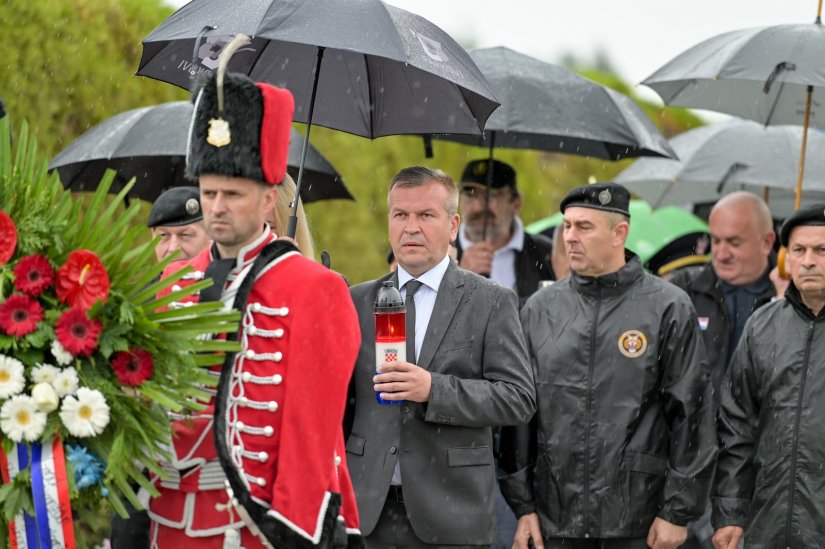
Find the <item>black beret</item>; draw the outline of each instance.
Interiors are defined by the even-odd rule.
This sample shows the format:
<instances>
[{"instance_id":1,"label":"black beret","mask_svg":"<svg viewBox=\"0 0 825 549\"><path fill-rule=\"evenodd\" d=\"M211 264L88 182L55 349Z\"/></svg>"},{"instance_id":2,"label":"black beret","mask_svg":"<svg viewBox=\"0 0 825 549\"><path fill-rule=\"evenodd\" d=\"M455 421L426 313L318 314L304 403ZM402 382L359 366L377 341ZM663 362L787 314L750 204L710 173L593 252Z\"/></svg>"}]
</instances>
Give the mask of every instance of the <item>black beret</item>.
<instances>
[{"instance_id":1,"label":"black beret","mask_svg":"<svg viewBox=\"0 0 825 549\"><path fill-rule=\"evenodd\" d=\"M181 186L172 188L162 193L153 204L148 218L147 227L152 228L162 226L179 226L191 224L203 219L203 214L199 200L199 188L190 186Z\"/></svg>"},{"instance_id":2,"label":"black beret","mask_svg":"<svg viewBox=\"0 0 825 549\"><path fill-rule=\"evenodd\" d=\"M515 191L517 189L516 184L516 172L511 166L503 162L497 160L493 160L493 178L491 184L491 188L496 188L509 187ZM467 164L462 175L461 183L472 183L486 186L487 182L487 175L489 159L473 160Z\"/></svg>"},{"instance_id":3,"label":"black beret","mask_svg":"<svg viewBox=\"0 0 825 549\"><path fill-rule=\"evenodd\" d=\"M622 214L630 218L629 206L630 200L630 193L624 186L614 183L595 183L579 187L570 191L560 204L560 210L563 214L568 206L584 207Z\"/></svg>"},{"instance_id":4,"label":"black beret","mask_svg":"<svg viewBox=\"0 0 825 549\"><path fill-rule=\"evenodd\" d=\"M795 227L802 226L825 226L825 203L818 203L800 209L793 213L783 224L780 230L780 241L783 246L787 247L789 243L790 234Z\"/></svg>"}]
</instances>

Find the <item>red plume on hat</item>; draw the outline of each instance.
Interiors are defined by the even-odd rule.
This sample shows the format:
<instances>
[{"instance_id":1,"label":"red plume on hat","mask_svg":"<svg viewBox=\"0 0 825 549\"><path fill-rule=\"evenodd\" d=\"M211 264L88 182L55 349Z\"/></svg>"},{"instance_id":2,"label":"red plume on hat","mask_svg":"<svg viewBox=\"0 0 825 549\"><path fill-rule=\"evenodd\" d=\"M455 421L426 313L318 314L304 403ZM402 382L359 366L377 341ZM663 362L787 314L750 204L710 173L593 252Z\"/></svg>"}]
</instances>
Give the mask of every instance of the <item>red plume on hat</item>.
<instances>
[{"instance_id":1,"label":"red plume on hat","mask_svg":"<svg viewBox=\"0 0 825 549\"><path fill-rule=\"evenodd\" d=\"M241 177L270 184L281 184L286 174L291 125L294 109L294 100L290 91L264 83L256 83L244 75L226 71L231 56L250 43L248 36L238 35L223 48L216 73L204 73L198 81L193 92L194 111L189 133L186 176L195 181L203 173Z\"/></svg>"}]
</instances>

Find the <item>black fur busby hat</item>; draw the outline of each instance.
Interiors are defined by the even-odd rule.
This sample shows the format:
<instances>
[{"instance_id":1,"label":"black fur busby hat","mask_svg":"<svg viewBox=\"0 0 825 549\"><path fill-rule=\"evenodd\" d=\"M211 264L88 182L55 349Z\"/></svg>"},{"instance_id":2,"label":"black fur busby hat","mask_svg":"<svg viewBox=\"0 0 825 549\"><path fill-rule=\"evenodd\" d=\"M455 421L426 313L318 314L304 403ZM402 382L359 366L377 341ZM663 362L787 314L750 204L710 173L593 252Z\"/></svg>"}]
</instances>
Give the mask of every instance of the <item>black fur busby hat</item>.
<instances>
[{"instance_id":1,"label":"black fur busby hat","mask_svg":"<svg viewBox=\"0 0 825 549\"><path fill-rule=\"evenodd\" d=\"M267 84L254 82L245 75L226 72L226 66L233 53L250 41L247 36L239 35L229 42L222 53L217 70L213 73L202 73L193 91L194 112L188 138L186 176L195 181L204 173L241 177L269 184L281 184L286 173L294 100L290 91Z\"/></svg>"}]
</instances>

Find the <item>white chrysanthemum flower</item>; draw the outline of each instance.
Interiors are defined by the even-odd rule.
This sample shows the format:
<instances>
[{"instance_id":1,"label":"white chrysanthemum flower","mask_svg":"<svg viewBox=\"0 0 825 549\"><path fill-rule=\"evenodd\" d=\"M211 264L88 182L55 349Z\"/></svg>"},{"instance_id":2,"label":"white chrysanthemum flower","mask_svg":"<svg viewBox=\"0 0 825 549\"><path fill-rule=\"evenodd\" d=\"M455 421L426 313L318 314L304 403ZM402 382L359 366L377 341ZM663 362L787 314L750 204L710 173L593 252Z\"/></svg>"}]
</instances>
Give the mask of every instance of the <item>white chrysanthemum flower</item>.
<instances>
[{"instance_id":1,"label":"white chrysanthemum flower","mask_svg":"<svg viewBox=\"0 0 825 549\"><path fill-rule=\"evenodd\" d=\"M60 403L60 399L54 387L49 383L44 382L36 384L32 390L31 395L35 402L39 410L47 413L57 409Z\"/></svg>"},{"instance_id":2,"label":"white chrysanthemum flower","mask_svg":"<svg viewBox=\"0 0 825 549\"><path fill-rule=\"evenodd\" d=\"M73 362L74 358L71 353L66 350L60 343L56 338L51 345L51 350L52 354L55 358L58 364L65 366L69 365Z\"/></svg>"},{"instance_id":3,"label":"white chrysanthemum flower","mask_svg":"<svg viewBox=\"0 0 825 549\"><path fill-rule=\"evenodd\" d=\"M31 376L32 380L35 384L42 383L48 383L52 384L61 370L53 365L38 363L32 371Z\"/></svg>"},{"instance_id":4,"label":"white chrysanthemum flower","mask_svg":"<svg viewBox=\"0 0 825 549\"><path fill-rule=\"evenodd\" d=\"M4 403L0 409L0 428L7 437L15 442L25 441L29 442L37 440L42 434L46 424L47 415L39 410L33 398L26 395L17 395Z\"/></svg>"},{"instance_id":5,"label":"white chrysanthemum flower","mask_svg":"<svg viewBox=\"0 0 825 549\"><path fill-rule=\"evenodd\" d=\"M95 436L103 432L110 420L110 410L102 393L97 390L82 387L77 390L77 395L64 398L59 415L64 425L71 435L80 438Z\"/></svg>"},{"instance_id":6,"label":"white chrysanthemum flower","mask_svg":"<svg viewBox=\"0 0 825 549\"><path fill-rule=\"evenodd\" d=\"M79 381L78 375L74 367L70 367L58 372L52 383L52 384L60 397L64 397L75 394L78 389Z\"/></svg>"},{"instance_id":7,"label":"white chrysanthemum flower","mask_svg":"<svg viewBox=\"0 0 825 549\"><path fill-rule=\"evenodd\" d=\"M4 355L0 355L0 399L7 399L20 393L25 386L24 365L16 359Z\"/></svg>"}]
</instances>

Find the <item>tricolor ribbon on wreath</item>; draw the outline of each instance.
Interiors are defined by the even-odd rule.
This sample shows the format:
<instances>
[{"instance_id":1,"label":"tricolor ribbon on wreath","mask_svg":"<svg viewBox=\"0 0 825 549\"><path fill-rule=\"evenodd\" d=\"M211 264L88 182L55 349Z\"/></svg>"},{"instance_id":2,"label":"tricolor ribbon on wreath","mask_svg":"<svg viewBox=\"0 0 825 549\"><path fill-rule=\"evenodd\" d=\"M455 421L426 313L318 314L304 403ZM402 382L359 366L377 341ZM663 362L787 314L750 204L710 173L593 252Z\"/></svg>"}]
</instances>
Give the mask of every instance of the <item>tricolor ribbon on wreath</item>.
<instances>
[{"instance_id":1,"label":"tricolor ribbon on wreath","mask_svg":"<svg viewBox=\"0 0 825 549\"><path fill-rule=\"evenodd\" d=\"M34 506L34 517L22 510L10 524L9 539L11 549L76 549L65 455L62 442L56 437L49 445L36 442L25 444L15 444L13 450L7 453L0 447L0 467L3 483L12 482L22 470L30 467L32 499Z\"/></svg>"}]
</instances>

